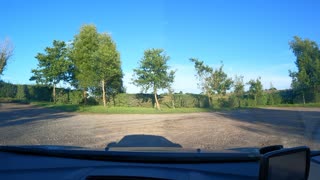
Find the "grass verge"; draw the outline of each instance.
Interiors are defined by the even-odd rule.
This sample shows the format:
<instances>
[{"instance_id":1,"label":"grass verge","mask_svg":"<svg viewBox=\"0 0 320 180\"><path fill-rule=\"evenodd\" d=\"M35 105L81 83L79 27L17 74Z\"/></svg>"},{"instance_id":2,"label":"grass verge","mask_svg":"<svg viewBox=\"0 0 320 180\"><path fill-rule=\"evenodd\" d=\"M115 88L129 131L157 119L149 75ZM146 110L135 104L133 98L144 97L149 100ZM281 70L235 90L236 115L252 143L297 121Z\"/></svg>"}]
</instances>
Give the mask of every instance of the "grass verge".
<instances>
[{"instance_id":1,"label":"grass verge","mask_svg":"<svg viewBox=\"0 0 320 180\"><path fill-rule=\"evenodd\" d=\"M139 107L114 107L92 106L75 105L67 104L56 104L45 102L32 102L31 104L43 107L61 110L63 111L72 112L92 113L96 113L117 114L158 114L179 113L185 113L206 112L211 112L212 110L213 109L205 108L177 108L173 109L167 108L162 108L161 110L157 110L153 108Z\"/></svg>"},{"instance_id":2,"label":"grass verge","mask_svg":"<svg viewBox=\"0 0 320 180\"><path fill-rule=\"evenodd\" d=\"M305 104L282 104L274 105L262 106L265 107L320 107L320 103L307 103Z\"/></svg>"}]
</instances>

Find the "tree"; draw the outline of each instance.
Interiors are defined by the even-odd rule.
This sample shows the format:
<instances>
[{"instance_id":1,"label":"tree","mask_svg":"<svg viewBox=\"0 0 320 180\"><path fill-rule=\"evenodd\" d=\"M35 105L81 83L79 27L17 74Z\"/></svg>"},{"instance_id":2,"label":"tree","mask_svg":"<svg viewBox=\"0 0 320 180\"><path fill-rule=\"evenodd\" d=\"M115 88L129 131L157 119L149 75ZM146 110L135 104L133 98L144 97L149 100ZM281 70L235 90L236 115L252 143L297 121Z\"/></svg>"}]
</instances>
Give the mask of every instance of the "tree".
<instances>
[{"instance_id":1,"label":"tree","mask_svg":"<svg viewBox=\"0 0 320 180\"><path fill-rule=\"evenodd\" d=\"M0 42L0 74L1 76L6 66L8 61L12 55L13 53L13 46L10 40L8 39L6 39L2 42Z\"/></svg>"},{"instance_id":2,"label":"tree","mask_svg":"<svg viewBox=\"0 0 320 180\"><path fill-rule=\"evenodd\" d=\"M100 34L94 25L84 25L81 29L79 34L75 36L72 52L72 58L75 65L75 76L77 80L80 87L85 91L91 88L95 89L100 86L102 94L102 100L105 107L106 105L106 96L107 90L111 93L111 89L116 90L121 89L122 84L122 80L123 74L121 68L120 55L116 48L116 46L111 37L111 36L105 33Z\"/></svg>"},{"instance_id":3,"label":"tree","mask_svg":"<svg viewBox=\"0 0 320 180\"><path fill-rule=\"evenodd\" d=\"M228 78L227 74L223 71L223 64L218 68L220 69L215 69L215 71L213 72L208 80L209 80L209 84L208 82L211 92L212 90L212 94L217 94L218 96L227 94L226 93L228 89L229 91L231 87L233 83L233 82L231 78Z\"/></svg>"},{"instance_id":4,"label":"tree","mask_svg":"<svg viewBox=\"0 0 320 180\"><path fill-rule=\"evenodd\" d=\"M298 71L297 72L289 71L289 76L292 77L292 83L291 85L293 89L301 93L303 102L304 103L306 102L305 98L305 94L312 88L314 96L316 96L320 87L320 51L317 43L308 39L304 39L304 40L299 37L295 36L293 40L289 42L290 49L291 49L296 57L295 63L297 67Z\"/></svg>"},{"instance_id":5,"label":"tree","mask_svg":"<svg viewBox=\"0 0 320 180\"><path fill-rule=\"evenodd\" d=\"M244 92L244 85L243 78L245 77L241 76L235 76L233 85L234 89L234 92L235 96L238 100L238 107L241 107L241 99L243 98Z\"/></svg>"},{"instance_id":6,"label":"tree","mask_svg":"<svg viewBox=\"0 0 320 180\"><path fill-rule=\"evenodd\" d=\"M175 101L174 94L174 90L170 85L168 88L168 94L171 100L171 105L174 110L175 108Z\"/></svg>"},{"instance_id":7,"label":"tree","mask_svg":"<svg viewBox=\"0 0 320 180\"><path fill-rule=\"evenodd\" d=\"M223 71L223 63L219 68L219 69L212 70L214 69L204 64L204 62L199 60L195 58L191 58L190 61L193 62L197 73L196 76L199 81L198 85L202 90L208 97L210 106L212 106L212 95L217 94L218 96L225 95L227 91L231 88L232 84L233 83L231 78L228 78L227 74Z\"/></svg>"},{"instance_id":8,"label":"tree","mask_svg":"<svg viewBox=\"0 0 320 180\"><path fill-rule=\"evenodd\" d=\"M116 49L116 45L108 34L104 33L105 34L99 34L99 45L98 49L94 55L95 63L95 71L97 75L101 82L101 86L104 106L106 106L106 85L108 84L110 85L109 89L112 88L112 83L116 83L112 81L118 80L116 81L122 81L123 74L121 68L120 55Z\"/></svg>"},{"instance_id":9,"label":"tree","mask_svg":"<svg viewBox=\"0 0 320 180\"><path fill-rule=\"evenodd\" d=\"M38 65L37 69L32 69L33 76L29 79L32 81L36 81L37 84L53 85L53 101L56 102L56 85L61 81L66 81L68 78L68 72L70 68L71 64L71 62L68 58L66 45L64 41L59 41L55 40L53 41L53 45L54 46L45 48L45 53L38 53L36 57L38 61Z\"/></svg>"},{"instance_id":10,"label":"tree","mask_svg":"<svg viewBox=\"0 0 320 180\"><path fill-rule=\"evenodd\" d=\"M269 105L280 104L282 100L282 96L281 98L279 91L273 86L272 81L270 84L270 88L266 91L267 93L267 104Z\"/></svg>"},{"instance_id":11,"label":"tree","mask_svg":"<svg viewBox=\"0 0 320 180\"><path fill-rule=\"evenodd\" d=\"M168 60L170 59L169 56L166 56L163 49L149 49L144 52L144 57L140 60L138 68L134 69L134 74L135 78L133 80L133 84L137 86L141 86L142 90L146 92L150 89L154 90L153 91L154 96L155 100L155 105L158 110L160 110L160 105L158 101L157 94L158 90L162 89L169 88L172 83L173 84L175 71L171 70L172 71L167 71L169 70L169 66L167 64Z\"/></svg>"},{"instance_id":12,"label":"tree","mask_svg":"<svg viewBox=\"0 0 320 180\"><path fill-rule=\"evenodd\" d=\"M97 74L95 73L94 56L93 56L98 49L99 37L95 25L85 25L80 28L80 33L75 36L73 42L71 50L71 54L70 56L74 65L74 78L75 76L77 86L83 90L83 97L86 104L86 98L87 91L90 87L94 87L99 85Z\"/></svg>"},{"instance_id":13,"label":"tree","mask_svg":"<svg viewBox=\"0 0 320 180\"><path fill-rule=\"evenodd\" d=\"M263 91L263 87L261 82L261 78L260 77L255 80L251 80L246 84L250 85L249 90L249 92L248 90L250 96L254 98L255 105L259 104L257 103L257 99L262 97Z\"/></svg>"},{"instance_id":14,"label":"tree","mask_svg":"<svg viewBox=\"0 0 320 180\"><path fill-rule=\"evenodd\" d=\"M196 75L195 75L199 82L198 81L198 86L202 91L203 93L207 95L209 102L210 107L212 105L210 89L209 80L210 79L213 72L213 69L210 67L204 64L204 62L199 60L196 58L190 58L190 61L194 63L194 67L196 71Z\"/></svg>"}]
</instances>

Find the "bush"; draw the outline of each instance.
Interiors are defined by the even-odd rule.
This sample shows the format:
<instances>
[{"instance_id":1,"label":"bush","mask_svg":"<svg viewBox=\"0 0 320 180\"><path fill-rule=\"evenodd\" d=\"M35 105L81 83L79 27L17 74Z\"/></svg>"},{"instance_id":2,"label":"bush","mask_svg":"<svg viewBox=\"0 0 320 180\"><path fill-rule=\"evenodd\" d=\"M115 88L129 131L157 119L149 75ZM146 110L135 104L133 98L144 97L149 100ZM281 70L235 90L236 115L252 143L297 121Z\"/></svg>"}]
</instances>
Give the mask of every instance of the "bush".
<instances>
[{"instance_id":1,"label":"bush","mask_svg":"<svg viewBox=\"0 0 320 180\"><path fill-rule=\"evenodd\" d=\"M173 99L174 100L174 104L176 108L183 107L191 108L194 107L205 108L209 107L208 99L207 97L203 95L191 94L174 94L173 97L169 95L158 95L158 99L161 106L172 108L172 101ZM111 106L135 107L153 107L155 103L154 96L153 94L128 94L122 93L109 98L108 105Z\"/></svg>"},{"instance_id":2,"label":"bush","mask_svg":"<svg viewBox=\"0 0 320 180\"><path fill-rule=\"evenodd\" d=\"M263 94L257 97L257 100L256 105L267 105L268 97L269 96L265 93L263 93Z\"/></svg>"},{"instance_id":3,"label":"bush","mask_svg":"<svg viewBox=\"0 0 320 180\"><path fill-rule=\"evenodd\" d=\"M228 107L232 108L236 108L239 107L239 98L235 97L237 96L232 95L230 97L229 95L228 102ZM243 107L243 105L241 105L241 98L240 100L240 106Z\"/></svg>"},{"instance_id":4,"label":"bush","mask_svg":"<svg viewBox=\"0 0 320 180\"><path fill-rule=\"evenodd\" d=\"M17 89L16 98L20 100L25 100L29 97L28 92L28 90L27 85L17 85Z\"/></svg>"},{"instance_id":5,"label":"bush","mask_svg":"<svg viewBox=\"0 0 320 180\"><path fill-rule=\"evenodd\" d=\"M28 100L41 101L51 101L52 99L52 88L46 86L38 85L29 85L27 86L28 90Z\"/></svg>"},{"instance_id":6,"label":"bush","mask_svg":"<svg viewBox=\"0 0 320 180\"><path fill-rule=\"evenodd\" d=\"M83 98L82 91L76 90L73 90L69 91L69 103L72 104L77 105L82 103L83 102Z\"/></svg>"},{"instance_id":7,"label":"bush","mask_svg":"<svg viewBox=\"0 0 320 180\"><path fill-rule=\"evenodd\" d=\"M69 103L69 91L68 89L56 88L56 103L66 104Z\"/></svg>"},{"instance_id":8,"label":"bush","mask_svg":"<svg viewBox=\"0 0 320 180\"><path fill-rule=\"evenodd\" d=\"M96 98L92 97L88 97L86 101L86 104L84 105L98 105L99 103L99 102Z\"/></svg>"},{"instance_id":9,"label":"bush","mask_svg":"<svg viewBox=\"0 0 320 180\"><path fill-rule=\"evenodd\" d=\"M179 108L180 107L193 108L197 107L198 108L208 108L209 106L209 102L207 96L196 94L174 94L174 101L175 107ZM171 97L170 100L171 102Z\"/></svg>"},{"instance_id":10,"label":"bush","mask_svg":"<svg viewBox=\"0 0 320 180\"><path fill-rule=\"evenodd\" d=\"M282 100L281 96L279 92L271 92L267 94L267 105L276 105L281 103L282 101Z\"/></svg>"},{"instance_id":11,"label":"bush","mask_svg":"<svg viewBox=\"0 0 320 180\"><path fill-rule=\"evenodd\" d=\"M121 93L114 96L115 97L110 97L109 100L108 105L114 106L133 107L153 107L154 101L153 95L151 94L131 94ZM161 98L162 97L159 97L159 102Z\"/></svg>"},{"instance_id":12,"label":"bush","mask_svg":"<svg viewBox=\"0 0 320 180\"><path fill-rule=\"evenodd\" d=\"M0 97L7 98L15 98L16 96L17 90L17 86L12 84L1 81L0 82Z\"/></svg>"}]
</instances>

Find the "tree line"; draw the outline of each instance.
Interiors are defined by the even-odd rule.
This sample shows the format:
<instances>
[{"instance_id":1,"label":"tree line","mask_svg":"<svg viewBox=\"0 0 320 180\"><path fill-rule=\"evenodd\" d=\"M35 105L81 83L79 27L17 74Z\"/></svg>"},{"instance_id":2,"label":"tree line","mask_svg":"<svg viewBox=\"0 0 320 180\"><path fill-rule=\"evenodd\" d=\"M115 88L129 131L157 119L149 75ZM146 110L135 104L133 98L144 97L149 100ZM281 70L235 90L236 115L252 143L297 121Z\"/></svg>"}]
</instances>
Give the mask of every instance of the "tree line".
<instances>
[{"instance_id":1,"label":"tree line","mask_svg":"<svg viewBox=\"0 0 320 180\"><path fill-rule=\"evenodd\" d=\"M117 94L125 92L123 85L123 72L121 68L120 54L115 43L112 38L108 33L99 33L94 25L85 25L80 28L79 33L75 35L72 41L67 43L63 41L54 40L51 47L44 48L44 52L39 53L35 56L38 61L38 65L36 69L32 69L32 76L30 80L42 85L51 86L53 103L57 101L56 86L61 82L66 82L75 89L82 92L83 103L87 103L88 95L101 98L102 103L105 107L108 101ZM209 107L220 106L223 104L232 102L233 106L241 107L248 103L248 99L250 99L250 105L257 105L279 103L279 92L271 85L269 89L264 89L260 77L244 82L244 76L238 75L233 78L229 77L225 71L223 63L216 69L207 65L202 61L196 58L189 59L194 65L198 86L204 95L208 97ZM320 101L320 51L317 43L308 39L302 39L296 36L289 44L290 48L296 57L295 63L297 67L297 71L289 71L289 76L292 77L292 93L299 97L303 103ZM154 97L154 107L160 110L160 104L158 99L160 90L167 90L169 98L171 97L171 107L175 107L174 91L172 87L174 80L176 70L171 70L167 63L170 59L163 49L153 49L146 49L137 68L134 69L134 75L131 82L136 86L141 87L141 91L147 93L151 91ZM6 43L1 43L0 60L0 73L2 73L5 66L12 53L12 48ZM247 84L249 87L247 91L244 89Z\"/></svg>"}]
</instances>

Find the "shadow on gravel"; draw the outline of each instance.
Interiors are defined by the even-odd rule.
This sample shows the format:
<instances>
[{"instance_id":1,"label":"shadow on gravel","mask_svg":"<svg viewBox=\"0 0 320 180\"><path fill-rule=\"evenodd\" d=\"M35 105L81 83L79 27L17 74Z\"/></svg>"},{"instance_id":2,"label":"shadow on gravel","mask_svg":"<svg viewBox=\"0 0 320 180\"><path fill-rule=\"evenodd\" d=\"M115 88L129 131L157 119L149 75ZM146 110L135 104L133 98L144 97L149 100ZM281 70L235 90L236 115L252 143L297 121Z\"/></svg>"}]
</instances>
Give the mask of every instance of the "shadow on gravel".
<instances>
[{"instance_id":1,"label":"shadow on gravel","mask_svg":"<svg viewBox=\"0 0 320 180\"><path fill-rule=\"evenodd\" d=\"M256 129L256 126L252 126L240 125L239 127L248 131L259 133L267 135L274 132L274 135L295 135L302 136L306 138L320 143L320 110L315 109L313 110L296 109L292 110L282 109L263 109L258 108L254 109L246 109L236 110L228 112L218 112L218 114L225 117L233 120L245 122L257 125L260 127Z\"/></svg>"},{"instance_id":2,"label":"shadow on gravel","mask_svg":"<svg viewBox=\"0 0 320 180\"><path fill-rule=\"evenodd\" d=\"M2 104L0 111L0 127L12 126L19 125L36 122L39 121L48 121L57 120L57 119L70 117L73 115L71 114L63 113L63 112L56 110L46 108L42 108L29 105L13 104L9 103L11 104Z\"/></svg>"},{"instance_id":3,"label":"shadow on gravel","mask_svg":"<svg viewBox=\"0 0 320 180\"><path fill-rule=\"evenodd\" d=\"M117 144L117 142L113 142L109 143L105 149L108 150L109 148L126 147L168 147L177 148L181 148L183 147L179 144L174 143L162 136L150 135L126 135L128 136L124 136Z\"/></svg>"}]
</instances>

